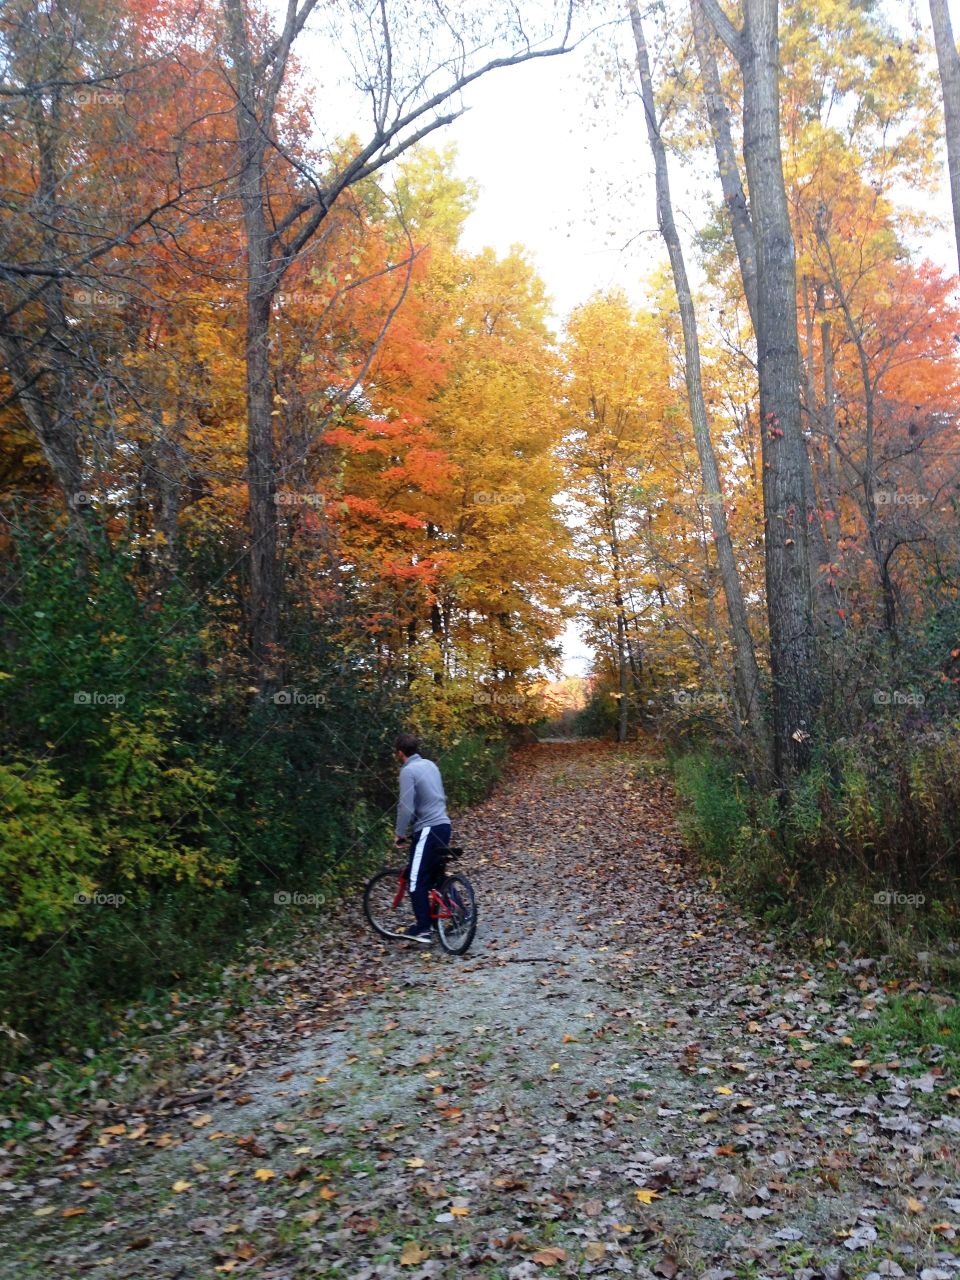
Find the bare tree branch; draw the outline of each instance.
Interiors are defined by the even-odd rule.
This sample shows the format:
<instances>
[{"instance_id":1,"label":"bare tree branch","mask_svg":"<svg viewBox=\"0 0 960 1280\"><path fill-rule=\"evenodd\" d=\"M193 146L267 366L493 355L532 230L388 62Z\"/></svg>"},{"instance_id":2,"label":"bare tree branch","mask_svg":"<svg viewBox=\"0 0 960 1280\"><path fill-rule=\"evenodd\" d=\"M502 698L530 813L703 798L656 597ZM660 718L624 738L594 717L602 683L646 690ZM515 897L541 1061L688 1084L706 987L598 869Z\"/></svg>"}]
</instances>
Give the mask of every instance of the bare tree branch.
<instances>
[{"instance_id":1,"label":"bare tree branch","mask_svg":"<svg viewBox=\"0 0 960 1280\"><path fill-rule=\"evenodd\" d=\"M738 29L720 6L719 0L700 0L703 10L717 34L737 60L741 61L743 54L743 32Z\"/></svg>"}]
</instances>

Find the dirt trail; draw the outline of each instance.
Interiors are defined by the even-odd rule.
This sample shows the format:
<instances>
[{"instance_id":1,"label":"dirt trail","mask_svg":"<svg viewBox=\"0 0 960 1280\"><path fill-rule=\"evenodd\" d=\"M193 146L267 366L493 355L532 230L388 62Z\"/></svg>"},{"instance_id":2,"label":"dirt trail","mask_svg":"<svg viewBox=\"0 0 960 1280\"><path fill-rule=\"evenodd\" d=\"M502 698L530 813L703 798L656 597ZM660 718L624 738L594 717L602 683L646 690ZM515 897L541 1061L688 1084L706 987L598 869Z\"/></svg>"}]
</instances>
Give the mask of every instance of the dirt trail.
<instances>
[{"instance_id":1,"label":"dirt trail","mask_svg":"<svg viewBox=\"0 0 960 1280\"><path fill-rule=\"evenodd\" d=\"M633 755L598 746L551 744L524 752L512 777L455 825L480 902L481 928L466 960L380 943L351 916L320 945L361 948L367 968L361 993L348 987L339 1016L316 1030L302 990L285 1001L298 1015L254 1054L227 1043L242 1084L174 1111L165 1143L155 1124L107 1140L109 1158L80 1156L31 1186L13 1217L2 1219L3 1275L204 1280L229 1275L285 1280L307 1278L588 1276L733 1277L960 1276L959 1122L947 1079L918 1059L867 1071L848 1067L885 993L865 969L816 971L782 953L694 876L673 825L670 790Z\"/></svg>"}]
</instances>

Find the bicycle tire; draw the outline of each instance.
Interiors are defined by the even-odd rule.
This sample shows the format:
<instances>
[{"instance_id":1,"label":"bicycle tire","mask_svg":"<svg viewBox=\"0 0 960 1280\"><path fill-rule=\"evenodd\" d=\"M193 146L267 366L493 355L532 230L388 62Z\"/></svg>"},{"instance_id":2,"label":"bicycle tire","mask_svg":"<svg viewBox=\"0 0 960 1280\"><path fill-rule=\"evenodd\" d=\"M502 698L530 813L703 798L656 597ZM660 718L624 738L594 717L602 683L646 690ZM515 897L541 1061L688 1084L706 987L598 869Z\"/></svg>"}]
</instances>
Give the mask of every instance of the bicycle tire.
<instances>
[{"instance_id":1,"label":"bicycle tire","mask_svg":"<svg viewBox=\"0 0 960 1280\"><path fill-rule=\"evenodd\" d=\"M401 930L409 921L411 915L407 893L405 887L396 904L399 880L404 870L400 868L388 868L374 875L366 884L363 897L364 912L369 923L377 934L386 938L398 938Z\"/></svg>"},{"instance_id":2,"label":"bicycle tire","mask_svg":"<svg viewBox=\"0 0 960 1280\"><path fill-rule=\"evenodd\" d=\"M453 919L448 919L441 916L435 922L438 936L442 949L450 954L461 955L467 951L475 936L478 916L475 893L467 877L458 872L445 877L440 887L440 894Z\"/></svg>"}]
</instances>

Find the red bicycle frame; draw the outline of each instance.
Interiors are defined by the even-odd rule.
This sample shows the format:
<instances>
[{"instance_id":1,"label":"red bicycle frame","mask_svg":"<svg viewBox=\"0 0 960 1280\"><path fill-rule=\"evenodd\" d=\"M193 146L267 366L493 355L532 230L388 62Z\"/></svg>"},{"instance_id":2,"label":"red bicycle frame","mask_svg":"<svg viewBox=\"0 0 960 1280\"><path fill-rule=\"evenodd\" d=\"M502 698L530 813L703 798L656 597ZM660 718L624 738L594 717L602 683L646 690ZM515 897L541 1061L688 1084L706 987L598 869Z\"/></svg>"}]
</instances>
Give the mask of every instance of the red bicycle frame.
<instances>
[{"instance_id":1,"label":"red bicycle frame","mask_svg":"<svg viewBox=\"0 0 960 1280\"><path fill-rule=\"evenodd\" d=\"M431 919L452 919L452 914L441 896L436 889L431 889L428 896L429 900ZM406 871L400 873L398 880L398 888L392 904L392 910L398 910L407 890L407 878Z\"/></svg>"}]
</instances>

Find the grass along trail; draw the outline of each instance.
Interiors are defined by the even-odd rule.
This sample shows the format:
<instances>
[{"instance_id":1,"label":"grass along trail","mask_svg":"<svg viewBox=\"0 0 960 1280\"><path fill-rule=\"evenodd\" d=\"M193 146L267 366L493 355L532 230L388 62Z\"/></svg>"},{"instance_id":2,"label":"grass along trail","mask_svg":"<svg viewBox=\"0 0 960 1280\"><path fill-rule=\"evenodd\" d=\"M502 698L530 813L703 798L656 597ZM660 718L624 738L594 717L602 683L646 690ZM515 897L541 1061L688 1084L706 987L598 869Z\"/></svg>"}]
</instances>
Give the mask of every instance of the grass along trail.
<instances>
[{"instance_id":1,"label":"grass along trail","mask_svg":"<svg viewBox=\"0 0 960 1280\"><path fill-rule=\"evenodd\" d=\"M92 1126L58 1158L7 1176L7 1213L0 1221L5 1276L176 1280L413 1277L655 1276L762 1277L960 1276L960 1125L951 1059L935 1046L876 1048L892 998L869 961L809 967L781 950L697 877L677 833L670 787L638 754L597 744L556 744L525 749L493 796L454 822L481 908L477 939L465 960L379 941L353 902L315 940L314 962L269 969L269 998L184 1050L192 1066L154 1107L129 1104L120 1123L105 1098Z\"/></svg>"}]
</instances>

